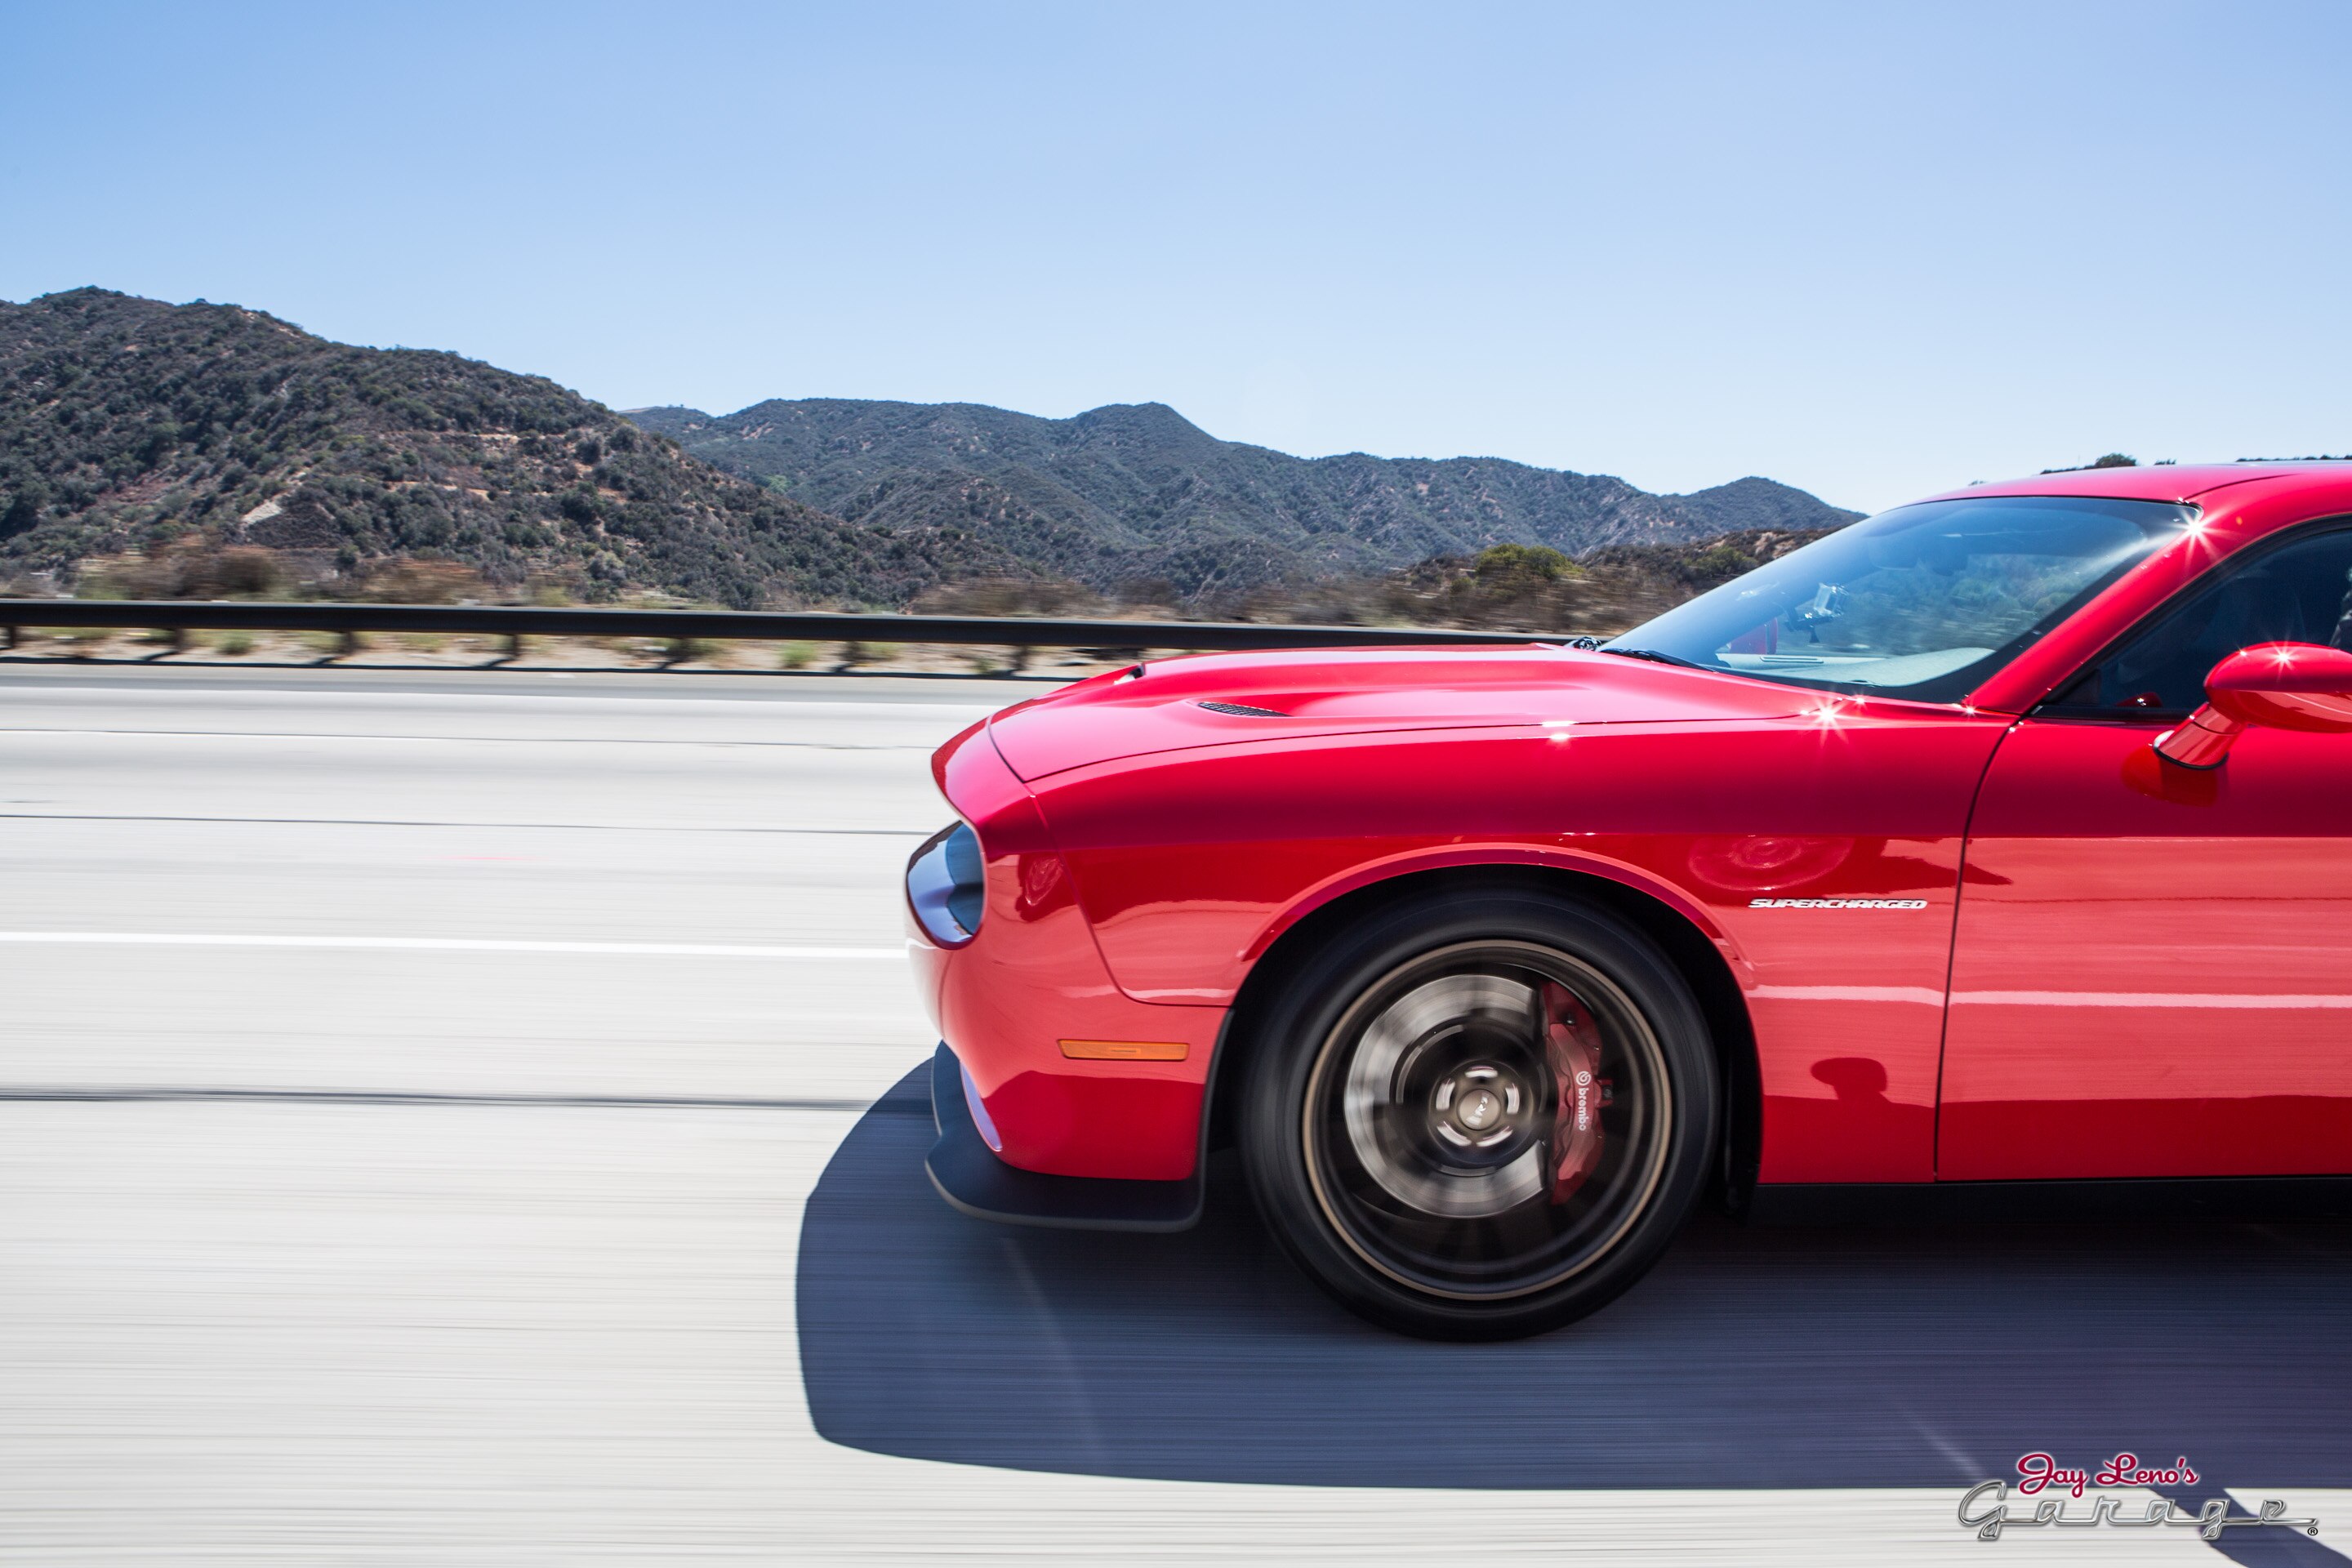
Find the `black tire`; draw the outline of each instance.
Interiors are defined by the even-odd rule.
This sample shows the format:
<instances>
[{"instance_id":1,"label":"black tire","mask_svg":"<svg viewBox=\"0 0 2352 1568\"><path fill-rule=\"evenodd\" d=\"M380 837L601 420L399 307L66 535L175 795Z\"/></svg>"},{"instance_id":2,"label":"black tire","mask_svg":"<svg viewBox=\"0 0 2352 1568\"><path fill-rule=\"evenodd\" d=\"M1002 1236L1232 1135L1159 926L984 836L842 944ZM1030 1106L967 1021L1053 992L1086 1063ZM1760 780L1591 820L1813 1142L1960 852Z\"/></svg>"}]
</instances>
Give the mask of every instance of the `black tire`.
<instances>
[{"instance_id":1,"label":"black tire","mask_svg":"<svg viewBox=\"0 0 2352 1568\"><path fill-rule=\"evenodd\" d=\"M1355 1312L1401 1332L1444 1340L1505 1339L1547 1331L1592 1312L1636 1283L1671 1242L1704 1188L1718 1138L1718 1076L1708 1033L1688 985L1646 937L1599 908L1536 892L1491 888L1388 904L1328 939L1286 976L1251 1029L1240 1103L1240 1151L1257 1207L1284 1248L1319 1286Z\"/></svg>"}]
</instances>

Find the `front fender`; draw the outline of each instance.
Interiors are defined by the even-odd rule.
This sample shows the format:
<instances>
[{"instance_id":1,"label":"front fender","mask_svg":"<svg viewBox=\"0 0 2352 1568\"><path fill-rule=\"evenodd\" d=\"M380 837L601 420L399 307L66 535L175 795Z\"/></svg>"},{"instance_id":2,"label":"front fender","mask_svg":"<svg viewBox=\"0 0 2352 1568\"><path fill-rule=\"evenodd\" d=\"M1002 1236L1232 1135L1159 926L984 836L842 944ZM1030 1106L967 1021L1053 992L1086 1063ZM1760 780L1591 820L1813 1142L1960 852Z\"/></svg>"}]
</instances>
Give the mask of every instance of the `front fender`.
<instances>
[{"instance_id":1,"label":"front fender","mask_svg":"<svg viewBox=\"0 0 2352 1568\"><path fill-rule=\"evenodd\" d=\"M1499 866L1543 868L1603 879L1641 893L1672 910L1723 951L1736 970L1740 962L1737 949L1703 904L1680 887L1635 866L1591 853L1505 842L1428 847L1357 866L1308 889L1267 923L1244 951L1244 959L1253 963L1295 926L1325 906L1365 888L1423 872Z\"/></svg>"},{"instance_id":2,"label":"front fender","mask_svg":"<svg viewBox=\"0 0 2352 1568\"><path fill-rule=\"evenodd\" d=\"M1033 785L1111 974L1127 995L1152 1005L1227 1005L1266 946L1298 919L1345 893L1410 870L1482 862L1548 865L1607 877L1677 910L1727 954L1754 1027L1765 1106L1764 1181L1923 1181L1932 1179L1935 1104L1944 994L1963 836L1975 787L2007 721L1912 705L1872 705L1782 720L1508 727L1370 736L1303 738L1119 760L1062 773Z\"/></svg>"}]
</instances>

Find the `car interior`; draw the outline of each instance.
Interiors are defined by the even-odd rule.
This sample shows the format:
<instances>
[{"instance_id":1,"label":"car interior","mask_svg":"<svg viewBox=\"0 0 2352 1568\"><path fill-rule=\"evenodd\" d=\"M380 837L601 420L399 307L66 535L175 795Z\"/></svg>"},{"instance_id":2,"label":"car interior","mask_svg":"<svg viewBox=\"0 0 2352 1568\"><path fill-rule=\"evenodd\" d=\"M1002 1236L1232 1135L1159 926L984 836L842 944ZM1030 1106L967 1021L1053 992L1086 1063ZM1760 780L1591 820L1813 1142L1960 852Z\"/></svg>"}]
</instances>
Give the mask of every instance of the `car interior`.
<instances>
[{"instance_id":1,"label":"car interior","mask_svg":"<svg viewBox=\"0 0 2352 1568\"><path fill-rule=\"evenodd\" d=\"M2144 715L2152 720L2177 720L2204 702L2204 679L2222 658L2244 647L2270 642L2314 643L2352 651L2352 528L2337 527L2266 550L2167 612L2044 704L2044 711L2058 717Z\"/></svg>"}]
</instances>

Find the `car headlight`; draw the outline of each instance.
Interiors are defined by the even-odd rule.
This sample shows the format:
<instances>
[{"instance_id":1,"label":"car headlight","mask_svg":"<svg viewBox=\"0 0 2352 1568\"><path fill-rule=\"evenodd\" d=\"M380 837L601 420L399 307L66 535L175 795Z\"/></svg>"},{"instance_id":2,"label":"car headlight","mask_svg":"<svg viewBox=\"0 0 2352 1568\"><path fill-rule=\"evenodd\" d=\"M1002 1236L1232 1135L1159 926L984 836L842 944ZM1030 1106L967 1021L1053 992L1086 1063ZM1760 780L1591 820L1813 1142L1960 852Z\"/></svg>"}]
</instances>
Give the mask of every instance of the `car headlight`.
<instances>
[{"instance_id":1,"label":"car headlight","mask_svg":"<svg viewBox=\"0 0 2352 1568\"><path fill-rule=\"evenodd\" d=\"M907 874L908 899L916 918L931 939L942 946L959 946L972 940L982 922L985 901L983 860L978 838L971 826L960 821L930 837L909 858Z\"/></svg>"}]
</instances>

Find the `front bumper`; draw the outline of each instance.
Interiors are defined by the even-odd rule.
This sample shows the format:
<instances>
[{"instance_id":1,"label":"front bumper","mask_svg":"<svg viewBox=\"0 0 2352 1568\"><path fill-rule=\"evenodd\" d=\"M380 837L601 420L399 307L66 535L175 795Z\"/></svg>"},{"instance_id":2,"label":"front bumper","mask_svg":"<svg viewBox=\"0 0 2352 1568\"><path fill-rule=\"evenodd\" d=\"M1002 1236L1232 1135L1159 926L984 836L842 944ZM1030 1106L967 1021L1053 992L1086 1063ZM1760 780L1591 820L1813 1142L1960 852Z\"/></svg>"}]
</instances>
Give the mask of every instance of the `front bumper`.
<instances>
[{"instance_id":1,"label":"front bumper","mask_svg":"<svg viewBox=\"0 0 2352 1568\"><path fill-rule=\"evenodd\" d=\"M1000 1164L1049 1176L1153 1184L1179 1182L1196 1173L1205 1087L1226 1008L1140 1002L1121 992L1106 966L1067 870L1031 795L996 752L985 729L977 726L943 748L933 763L943 794L976 835L982 879L967 941L940 946L908 901L906 921L918 984L939 1030L973 1081L995 1131L989 1142Z\"/></svg>"},{"instance_id":2,"label":"front bumper","mask_svg":"<svg viewBox=\"0 0 2352 1568\"><path fill-rule=\"evenodd\" d=\"M1070 1228L1166 1232L1189 1228L1200 1216L1203 1190L1202 1173L1197 1166L1190 1177L1171 1181L1130 1180L1045 1174L1011 1166L992 1152L975 1122L966 1097L962 1069L954 1053L942 1042L934 1056L930 1082L932 1110L939 1135L926 1160L926 1170L941 1197L961 1213L995 1221Z\"/></svg>"}]
</instances>

